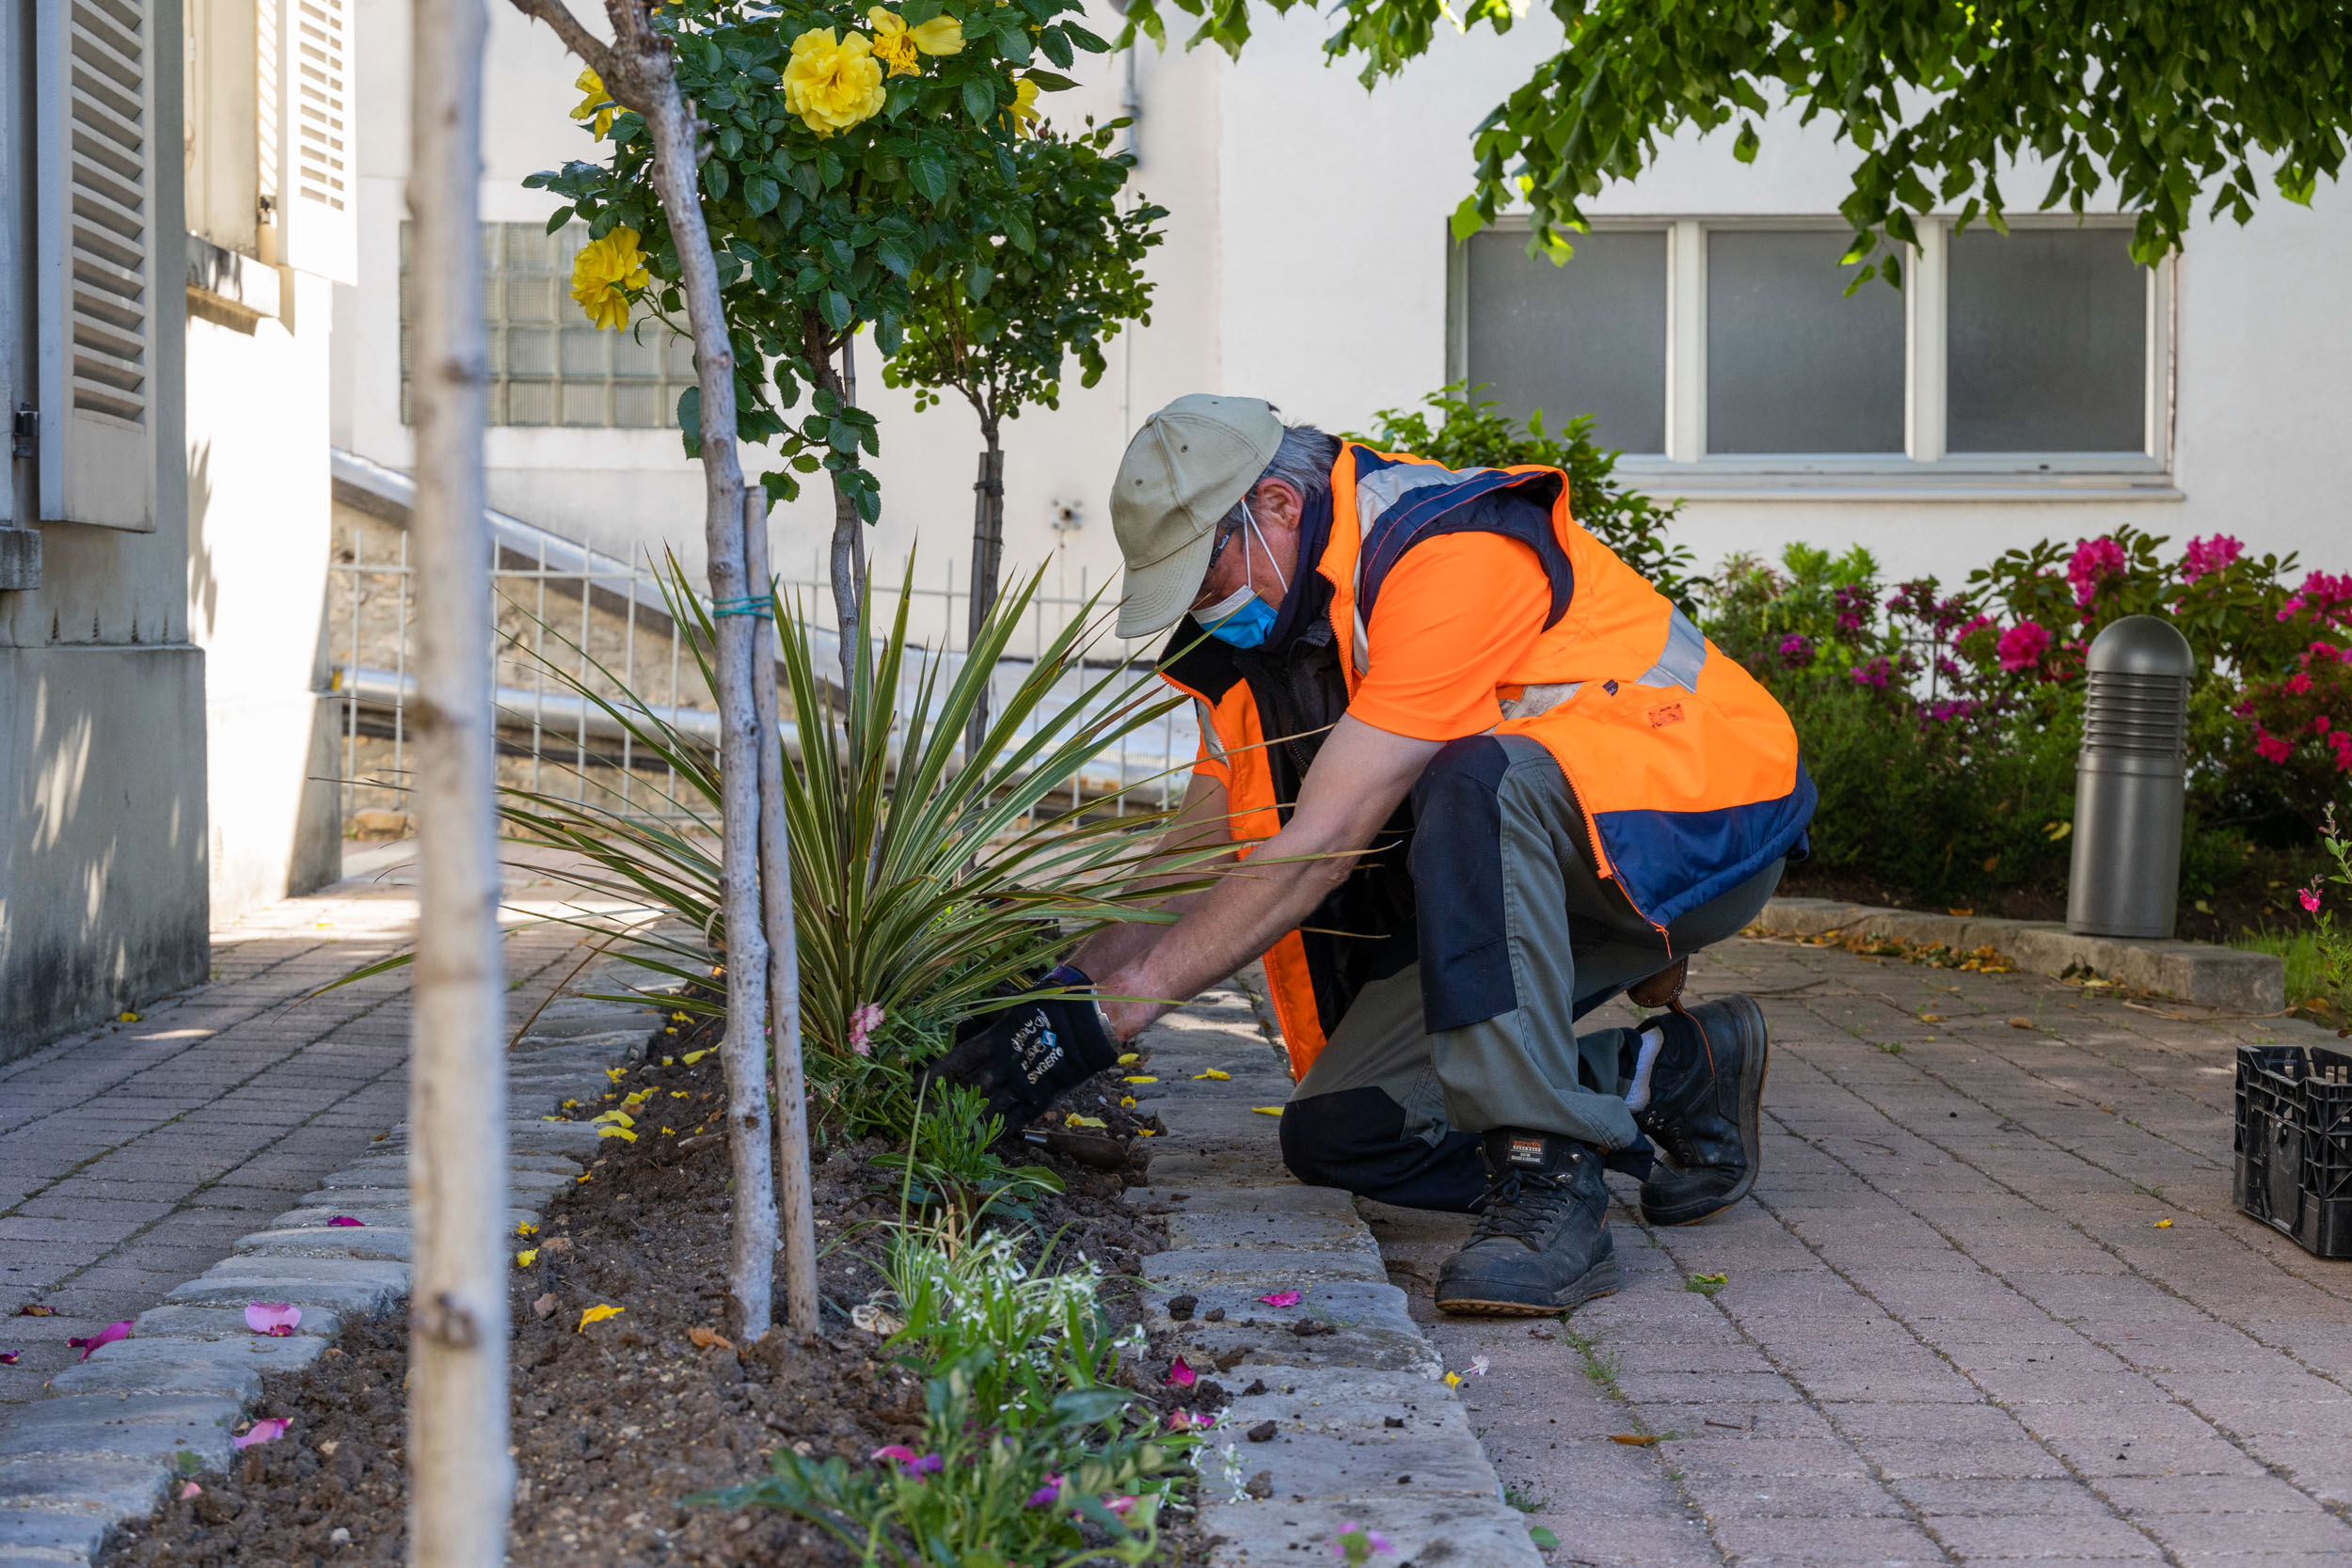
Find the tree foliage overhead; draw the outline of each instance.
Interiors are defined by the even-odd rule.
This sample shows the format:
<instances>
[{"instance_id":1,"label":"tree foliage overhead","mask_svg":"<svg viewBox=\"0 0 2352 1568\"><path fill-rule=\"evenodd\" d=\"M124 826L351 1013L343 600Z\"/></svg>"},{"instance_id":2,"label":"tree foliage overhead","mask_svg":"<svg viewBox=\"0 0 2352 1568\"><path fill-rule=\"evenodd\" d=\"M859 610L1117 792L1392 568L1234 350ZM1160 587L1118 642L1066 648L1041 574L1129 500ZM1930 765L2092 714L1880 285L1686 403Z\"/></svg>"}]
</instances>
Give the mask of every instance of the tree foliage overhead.
<instances>
[{"instance_id":1,"label":"tree foliage overhead","mask_svg":"<svg viewBox=\"0 0 2352 1568\"><path fill-rule=\"evenodd\" d=\"M1036 115L1036 96L1073 85L1054 70L1108 45L1071 19L1080 0L912 0L891 7L787 0L669 0L655 12L655 25L674 38L677 81L707 129L701 192L735 355L740 436L751 443L775 443L790 467L760 476L772 499L793 499L802 475L826 468L868 522L879 513L879 486L860 459L878 451L874 419L824 386L826 357L868 323L884 355L898 351L914 305L910 283L917 277L959 276L968 298L984 303L995 280L999 237L1024 256L1037 244L1013 150ZM598 240L625 228L642 238L650 284L638 292L675 322L683 310L677 256L651 179L652 142L642 117L624 108L588 119L605 162L575 161L527 181L568 200L549 220L550 231L578 214ZM700 432L699 391L689 389L677 412L691 454Z\"/></svg>"},{"instance_id":2,"label":"tree foliage overhead","mask_svg":"<svg viewBox=\"0 0 2352 1568\"><path fill-rule=\"evenodd\" d=\"M2038 204L2076 210L2105 190L2138 214L2132 252L2145 264L2178 247L2201 192L2212 191L2210 214L2248 220L2265 173L2290 200L2309 202L2319 176L2337 177L2352 116L2352 5L2337 0L1549 0L1567 38L1476 130L1477 185L1454 217L1457 238L1525 200L1537 240L1560 251L1558 230L1581 226L1583 199L1646 168L1663 141L1689 125L1704 132L1739 122L1735 154L1752 162L1774 91L1810 120L1823 116L1863 153L1841 211L1857 231L1856 260L1891 241L1914 241L1915 219L1941 206L1999 228L2008 198L1998 175L2013 159L2038 157L2055 171ZM1360 57L1366 86L1425 52L1438 24L1508 31L1525 8L1505 0L1338 0L1328 55ZM1203 20L1189 43L1213 40L1236 53L1249 34L1248 0L1167 0ZM1129 29L1164 41L1161 0L1133 0ZM1263 0L1282 14L1299 0ZM1877 264L1895 277L1891 252Z\"/></svg>"},{"instance_id":3,"label":"tree foliage overhead","mask_svg":"<svg viewBox=\"0 0 2352 1568\"><path fill-rule=\"evenodd\" d=\"M1122 120L1063 137L1045 128L1012 151L1027 232L1009 231L991 250L962 259L993 269L994 284L976 296L961 271L916 276L902 345L882 370L887 385L915 388L918 410L952 388L969 400L986 429L1033 404L1057 409L1066 358L1076 355L1084 386L1093 387L1106 371L1104 346L1129 321L1148 325L1152 286L1140 269L1146 251L1164 238L1155 226L1168 211L1141 200L1123 210L1119 202L1134 158L1109 150Z\"/></svg>"}]
</instances>

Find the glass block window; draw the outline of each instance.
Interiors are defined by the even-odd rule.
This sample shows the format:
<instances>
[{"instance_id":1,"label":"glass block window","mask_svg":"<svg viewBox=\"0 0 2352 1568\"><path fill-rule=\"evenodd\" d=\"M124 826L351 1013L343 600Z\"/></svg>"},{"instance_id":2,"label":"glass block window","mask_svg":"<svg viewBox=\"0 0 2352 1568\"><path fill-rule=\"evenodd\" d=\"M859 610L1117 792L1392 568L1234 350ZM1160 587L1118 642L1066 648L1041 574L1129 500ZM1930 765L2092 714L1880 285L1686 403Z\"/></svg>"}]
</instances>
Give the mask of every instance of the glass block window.
<instances>
[{"instance_id":1,"label":"glass block window","mask_svg":"<svg viewBox=\"0 0 2352 1568\"><path fill-rule=\"evenodd\" d=\"M1540 407L1554 431L1580 415L1595 416L1595 437L1604 446L1639 453L1659 453L1664 447L1668 312L1665 231L1597 231L1572 236L1574 254L1564 265L1527 256L1525 232L1497 230L1473 234L1466 246L1466 370L1507 413L1520 419Z\"/></svg>"},{"instance_id":2,"label":"glass block window","mask_svg":"<svg viewBox=\"0 0 2352 1568\"><path fill-rule=\"evenodd\" d=\"M550 235L540 223L486 223L483 225L485 321L489 353L488 422L493 425L660 429L672 426L678 396L695 382L691 342L643 315L625 332L601 331L591 325L568 294L574 258L590 238L585 224L570 224ZM411 357L408 330L408 229L403 223L401 254L402 414L407 421Z\"/></svg>"}]
</instances>

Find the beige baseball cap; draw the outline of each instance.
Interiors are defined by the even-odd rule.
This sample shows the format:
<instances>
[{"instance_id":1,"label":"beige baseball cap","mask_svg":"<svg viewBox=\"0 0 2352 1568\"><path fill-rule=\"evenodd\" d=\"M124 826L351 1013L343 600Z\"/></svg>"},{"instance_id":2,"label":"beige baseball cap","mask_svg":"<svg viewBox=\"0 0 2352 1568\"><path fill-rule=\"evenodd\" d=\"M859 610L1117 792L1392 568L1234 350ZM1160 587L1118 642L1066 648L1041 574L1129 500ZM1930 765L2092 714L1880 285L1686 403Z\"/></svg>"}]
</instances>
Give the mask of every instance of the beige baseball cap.
<instances>
[{"instance_id":1,"label":"beige baseball cap","mask_svg":"<svg viewBox=\"0 0 2352 1568\"><path fill-rule=\"evenodd\" d=\"M1114 531L1126 569L1116 630L1120 637L1143 637L1175 625L1200 594L1213 547L1216 524L1253 487L1279 449L1284 428L1273 406L1263 400L1194 393L1179 399L1148 418L1130 442L1118 471L1111 504Z\"/></svg>"}]
</instances>

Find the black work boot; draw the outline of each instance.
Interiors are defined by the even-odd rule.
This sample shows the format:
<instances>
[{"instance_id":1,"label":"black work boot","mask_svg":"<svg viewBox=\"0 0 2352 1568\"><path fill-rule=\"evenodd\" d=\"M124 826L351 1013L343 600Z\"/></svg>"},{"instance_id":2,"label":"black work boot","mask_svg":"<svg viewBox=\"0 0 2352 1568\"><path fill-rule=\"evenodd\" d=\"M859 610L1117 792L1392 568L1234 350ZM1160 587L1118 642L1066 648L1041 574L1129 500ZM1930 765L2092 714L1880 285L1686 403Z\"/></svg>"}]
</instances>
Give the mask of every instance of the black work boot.
<instances>
[{"instance_id":1,"label":"black work boot","mask_svg":"<svg viewBox=\"0 0 2352 1568\"><path fill-rule=\"evenodd\" d=\"M1488 1183L1477 1228L1469 1243L1442 1265L1435 1293L1437 1307L1448 1312L1486 1315L1554 1315L1588 1300L1614 1292L1618 1281L1612 1237L1606 1228L1607 1192L1599 1149L1560 1135L1497 1129L1483 1134Z\"/></svg>"},{"instance_id":2,"label":"black work boot","mask_svg":"<svg viewBox=\"0 0 2352 1568\"><path fill-rule=\"evenodd\" d=\"M1760 1100L1767 1069L1768 1035L1762 1009L1748 996L1735 995L1692 1007L1687 1015L1670 1012L1652 1020L1662 1027L1666 1038L1653 1068L1651 1098L1635 1121L1659 1147L1665 1160L1642 1185L1640 1198L1644 1218L1657 1225L1684 1225L1704 1219L1740 1200L1751 1189L1760 1169Z\"/></svg>"}]
</instances>

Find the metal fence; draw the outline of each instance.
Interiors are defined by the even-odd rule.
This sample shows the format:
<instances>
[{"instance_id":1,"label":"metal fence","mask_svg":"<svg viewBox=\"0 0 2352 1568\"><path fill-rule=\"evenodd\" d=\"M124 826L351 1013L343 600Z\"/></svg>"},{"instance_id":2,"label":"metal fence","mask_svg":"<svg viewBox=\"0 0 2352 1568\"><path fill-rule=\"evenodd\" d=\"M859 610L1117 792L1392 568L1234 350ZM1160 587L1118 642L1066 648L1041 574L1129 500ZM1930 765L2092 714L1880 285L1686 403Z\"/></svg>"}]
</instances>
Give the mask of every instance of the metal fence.
<instances>
[{"instance_id":1,"label":"metal fence","mask_svg":"<svg viewBox=\"0 0 2352 1568\"><path fill-rule=\"evenodd\" d=\"M662 576L649 558L628 561L494 514L493 611L499 632L492 660L501 784L656 818L684 815L674 769L643 752L634 736L576 687L631 709L640 705L690 739L716 746L716 707L662 593ZM406 823L370 814L403 814L410 762L408 705L413 699L414 581L405 527L368 516L339 521L329 572L326 635L334 690L343 697L341 733L342 805L346 832L401 832ZM911 586L897 574L873 574L870 634L886 631L906 595L912 656L898 693L901 713L914 701L927 667L948 673L962 657L969 594L951 562ZM1188 705L1157 719L1089 762L1072 783L1074 804L1121 792L1157 810L1172 802L1197 747L1197 725ZM1089 613L1091 581L1082 570L1049 577L1030 602L991 684L997 713L1056 636ZM780 583L787 610L806 618L819 673L838 667L839 646L832 594L819 561ZM1104 630L1043 706L1044 716L1065 710L1093 683L1121 667L1144 675L1155 646L1120 641ZM797 729L789 713L784 716L787 745L797 749ZM1089 626L1108 612L1097 604Z\"/></svg>"}]
</instances>

